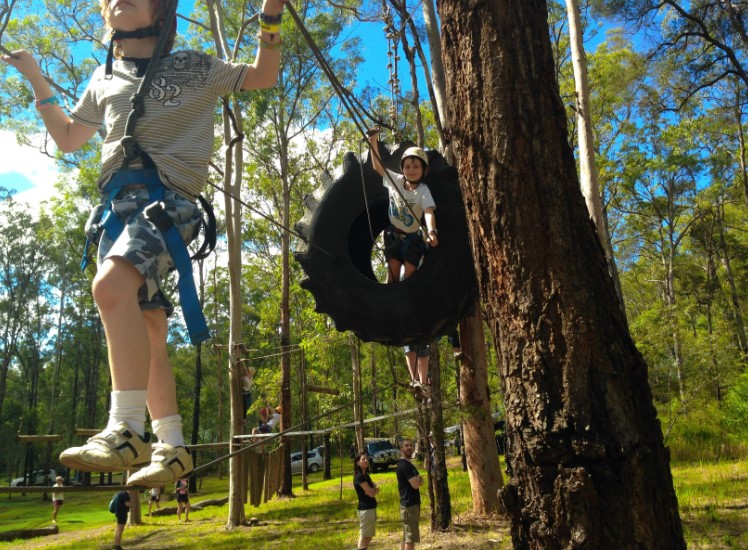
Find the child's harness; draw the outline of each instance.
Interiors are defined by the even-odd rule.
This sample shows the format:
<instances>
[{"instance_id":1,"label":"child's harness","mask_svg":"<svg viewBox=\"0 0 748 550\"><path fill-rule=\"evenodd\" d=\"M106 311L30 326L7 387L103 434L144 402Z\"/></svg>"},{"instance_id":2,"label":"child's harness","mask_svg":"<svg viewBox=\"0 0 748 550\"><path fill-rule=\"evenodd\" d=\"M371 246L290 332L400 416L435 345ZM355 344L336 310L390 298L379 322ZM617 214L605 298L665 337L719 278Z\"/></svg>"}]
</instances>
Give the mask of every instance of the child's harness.
<instances>
[{"instance_id":1,"label":"child's harness","mask_svg":"<svg viewBox=\"0 0 748 550\"><path fill-rule=\"evenodd\" d=\"M142 209L144 216L160 230L179 276L178 285L180 300L191 343L195 345L211 337L196 290L189 252L178 230L164 207L163 199L166 188L159 177L155 164L147 153L140 148L133 134L136 120L144 111L144 93L150 85L156 61L162 56L171 23L176 15L176 1L171 1L163 27L159 30L115 31L111 42L124 38L140 38L158 33L159 38L150 61L137 91L131 98L133 108L128 118L124 136L121 141L125 159L121 167L104 187L102 203L95 208L87 225L87 235L81 267L85 269L89 261L89 251L91 243L98 242L104 232L114 243L125 228L112 208L112 201L124 187L134 185L147 187L149 195L149 205ZM203 259L211 253L216 243L216 221L211 205L200 195L199 200L206 215L198 229L202 226L205 230L205 240L200 249L192 258ZM142 159L143 169L128 169L129 163L138 158ZM111 67L108 59L107 70L110 75ZM141 211L136 211L132 217L139 215Z\"/></svg>"}]
</instances>

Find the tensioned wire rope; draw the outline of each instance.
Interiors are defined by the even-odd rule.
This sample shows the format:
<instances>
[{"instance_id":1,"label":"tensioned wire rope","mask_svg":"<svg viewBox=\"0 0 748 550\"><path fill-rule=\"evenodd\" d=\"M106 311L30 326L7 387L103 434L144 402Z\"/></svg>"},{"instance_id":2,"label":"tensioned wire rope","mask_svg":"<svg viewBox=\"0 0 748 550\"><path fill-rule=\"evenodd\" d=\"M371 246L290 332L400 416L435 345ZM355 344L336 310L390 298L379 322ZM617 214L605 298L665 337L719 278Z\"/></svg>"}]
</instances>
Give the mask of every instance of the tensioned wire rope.
<instances>
[{"instance_id":1,"label":"tensioned wire rope","mask_svg":"<svg viewBox=\"0 0 748 550\"><path fill-rule=\"evenodd\" d=\"M382 384L362 394L358 400L354 399L333 408L307 420L296 424L282 431L264 436L256 442L248 444L243 444L239 442L224 442L229 446L240 445L240 448L194 469L186 477L192 477L207 469L238 455L268 443L307 426L311 423L329 416L369 399L374 392L379 392L384 389L402 385L402 383ZM95 485L93 486L66 486L57 489L62 492L103 492L123 490L141 490L147 487L136 485ZM0 487L0 494L35 493L53 492L53 486L25 486L23 487ZM407 409L403 411L397 411L384 416L376 417L377 422L393 417L409 413L412 409ZM333 431L352 427L351 423L348 422L324 429L328 431ZM431 394L431 400L437 399L441 401L447 388L442 388L440 392ZM442 410L448 410L459 406L459 402L448 405L442 405ZM428 404L423 399L418 405L424 408L428 408ZM417 424L420 419L416 418Z\"/></svg>"},{"instance_id":2,"label":"tensioned wire rope","mask_svg":"<svg viewBox=\"0 0 748 550\"><path fill-rule=\"evenodd\" d=\"M342 85L291 4L287 2L286 7L321 68L344 106L357 129L364 137L362 141L366 141L371 153L383 167L381 158L368 141L364 123L364 118L356 108L366 111L361 104L350 91ZM333 253L310 241L306 237L277 221L270 216L250 205L237 196L211 181L206 181L210 186L282 230L294 235L308 245L321 251L329 256L336 257ZM421 221L400 190L395 184L389 171L384 169L385 175L392 187L400 197L403 203L418 223L420 230L427 234ZM239 131L235 116L227 102L224 98L223 105L230 118L235 135L230 141L228 148L233 147L244 139L244 134ZM361 170L361 178L363 189L363 193L371 237L374 238L368 201L363 174L363 165L359 162ZM381 123L369 115L374 122Z\"/></svg>"},{"instance_id":3,"label":"tensioned wire rope","mask_svg":"<svg viewBox=\"0 0 748 550\"><path fill-rule=\"evenodd\" d=\"M192 476L219 463L259 446L264 445L287 434L298 430L313 422L355 405L359 402L364 402L364 398L368 399L374 391L379 391L383 389L395 386L400 384L386 384L370 390L362 395L358 400L354 399L348 402L337 406L306 421L297 424L277 433L264 436L258 441L248 445L244 445L239 449L194 469L188 476ZM331 431L343 428L351 423L346 423L330 428L325 428ZM444 389L438 393L431 395L431 399L437 399L441 400ZM382 420L394 416L401 415L400 411L380 418ZM460 405L454 402L453 404L441 407L444 409L450 409Z\"/></svg>"},{"instance_id":4,"label":"tensioned wire rope","mask_svg":"<svg viewBox=\"0 0 748 550\"><path fill-rule=\"evenodd\" d=\"M325 57L316 44L292 5L287 3L286 8L313 54L318 64L325 74L347 111L354 124L370 148L370 152L383 167L380 155L371 146L368 142L368 135L365 128L363 116L357 111L356 107L363 109L361 105L351 92L344 87L337 78ZM411 206L405 199L404 195L395 184L389 171L385 168L385 176L402 200L419 225L419 229L423 230L423 225ZM366 201L367 215L369 214L368 201ZM369 216L370 230L371 232L371 220ZM366 200L366 192L363 196Z\"/></svg>"}]
</instances>

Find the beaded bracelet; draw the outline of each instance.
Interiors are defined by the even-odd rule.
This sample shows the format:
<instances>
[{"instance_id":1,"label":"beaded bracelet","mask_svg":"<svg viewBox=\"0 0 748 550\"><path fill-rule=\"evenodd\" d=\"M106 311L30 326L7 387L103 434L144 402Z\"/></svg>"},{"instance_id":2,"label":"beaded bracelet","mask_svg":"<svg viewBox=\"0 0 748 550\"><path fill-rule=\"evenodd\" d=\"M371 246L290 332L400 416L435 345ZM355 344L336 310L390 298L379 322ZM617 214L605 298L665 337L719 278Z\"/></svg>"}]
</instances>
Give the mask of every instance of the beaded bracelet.
<instances>
[{"instance_id":1,"label":"beaded bracelet","mask_svg":"<svg viewBox=\"0 0 748 550\"><path fill-rule=\"evenodd\" d=\"M279 41L274 43L273 42L269 42L264 39L261 34L258 34L257 37L260 47L266 49L280 49L282 45L282 39L279 38Z\"/></svg>"},{"instance_id":2,"label":"beaded bracelet","mask_svg":"<svg viewBox=\"0 0 748 550\"><path fill-rule=\"evenodd\" d=\"M261 12L259 16L259 21L269 24L280 24L282 21L282 12L275 15L271 15Z\"/></svg>"},{"instance_id":3,"label":"beaded bracelet","mask_svg":"<svg viewBox=\"0 0 748 550\"><path fill-rule=\"evenodd\" d=\"M42 100L37 100L35 103L37 110L41 110L50 108L54 105L59 104L59 100L57 96L52 96Z\"/></svg>"}]
</instances>

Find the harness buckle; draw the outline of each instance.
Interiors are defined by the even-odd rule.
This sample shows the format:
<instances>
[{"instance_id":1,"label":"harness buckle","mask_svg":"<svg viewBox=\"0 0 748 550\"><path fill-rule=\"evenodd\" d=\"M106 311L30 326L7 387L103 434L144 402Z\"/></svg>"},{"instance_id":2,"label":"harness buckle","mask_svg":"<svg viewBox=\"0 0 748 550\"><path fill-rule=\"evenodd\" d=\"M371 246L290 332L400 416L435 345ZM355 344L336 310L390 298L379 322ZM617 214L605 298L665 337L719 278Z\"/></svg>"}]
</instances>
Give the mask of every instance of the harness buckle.
<instances>
[{"instance_id":1,"label":"harness buckle","mask_svg":"<svg viewBox=\"0 0 748 550\"><path fill-rule=\"evenodd\" d=\"M163 233L169 230L174 225L172 219L166 211L164 202L159 201L147 206L144 210L144 215L146 219L152 223Z\"/></svg>"}]
</instances>

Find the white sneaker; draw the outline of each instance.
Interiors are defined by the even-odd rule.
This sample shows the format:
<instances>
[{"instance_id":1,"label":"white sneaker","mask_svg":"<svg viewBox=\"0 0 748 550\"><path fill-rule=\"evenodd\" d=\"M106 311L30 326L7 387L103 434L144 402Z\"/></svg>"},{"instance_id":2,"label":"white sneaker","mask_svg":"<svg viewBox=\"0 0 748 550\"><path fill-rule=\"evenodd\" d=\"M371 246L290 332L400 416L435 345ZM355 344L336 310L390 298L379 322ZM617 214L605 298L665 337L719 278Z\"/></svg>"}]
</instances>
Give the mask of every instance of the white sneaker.
<instances>
[{"instance_id":1,"label":"white sneaker","mask_svg":"<svg viewBox=\"0 0 748 550\"><path fill-rule=\"evenodd\" d=\"M115 429L108 429L89 438L86 444L80 447L69 448L61 453L59 458L61 463L67 467L85 472L108 472L125 470L131 467L146 464L151 460L151 436L147 433L142 437L131 430L127 422L119 422Z\"/></svg>"},{"instance_id":2,"label":"white sneaker","mask_svg":"<svg viewBox=\"0 0 748 550\"><path fill-rule=\"evenodd\" d=\"M154 443L150 465L131 475L126 484L147 487L159 487L185 477L194 469L191 453L188 448L181 446L175 447L165 443Z\"/></svg>"}]
</instances>

